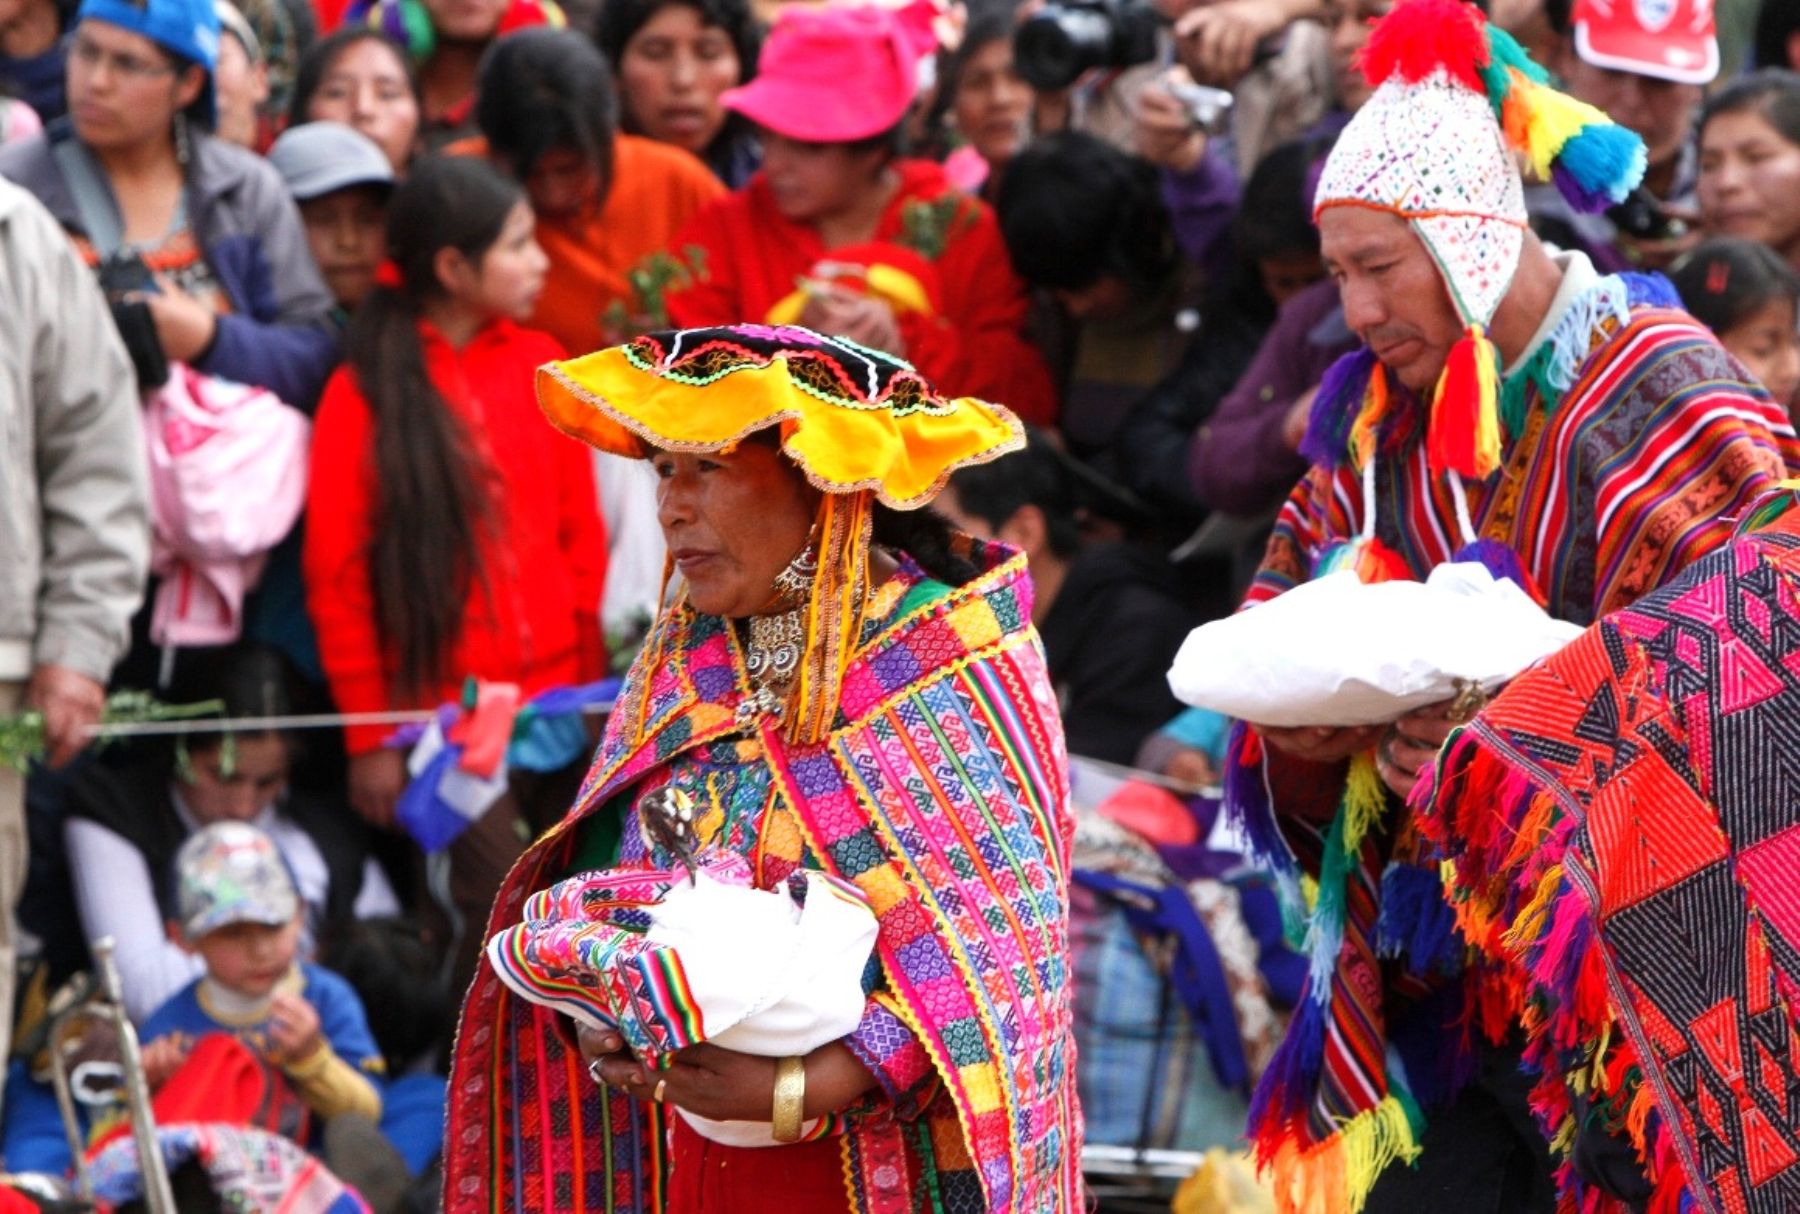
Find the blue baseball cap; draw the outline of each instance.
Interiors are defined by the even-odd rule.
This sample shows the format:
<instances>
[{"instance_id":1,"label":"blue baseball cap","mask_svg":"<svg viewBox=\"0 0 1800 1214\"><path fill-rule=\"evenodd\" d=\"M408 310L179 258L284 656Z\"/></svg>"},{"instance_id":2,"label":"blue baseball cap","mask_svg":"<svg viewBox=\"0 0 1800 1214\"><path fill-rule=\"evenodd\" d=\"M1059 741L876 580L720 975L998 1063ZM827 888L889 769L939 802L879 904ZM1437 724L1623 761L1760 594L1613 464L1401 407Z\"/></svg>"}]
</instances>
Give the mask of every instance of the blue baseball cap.
<instances>
[{"instance_id":1,"label":"blue baseball cap","mask_svg":"<svg viewBox=\"0 0 1800 1214\"><path fill-rule=\"evenodd\" d=\"M213 79L218 56L220 25L213 0L142 0L138 4L127 0L83 0L76 14L76 23L92 18L144 36L165 50L200 65L207 72L207 84L199 99L201 119L210 130L217 116Z\"/></svg>"}]
</instances>

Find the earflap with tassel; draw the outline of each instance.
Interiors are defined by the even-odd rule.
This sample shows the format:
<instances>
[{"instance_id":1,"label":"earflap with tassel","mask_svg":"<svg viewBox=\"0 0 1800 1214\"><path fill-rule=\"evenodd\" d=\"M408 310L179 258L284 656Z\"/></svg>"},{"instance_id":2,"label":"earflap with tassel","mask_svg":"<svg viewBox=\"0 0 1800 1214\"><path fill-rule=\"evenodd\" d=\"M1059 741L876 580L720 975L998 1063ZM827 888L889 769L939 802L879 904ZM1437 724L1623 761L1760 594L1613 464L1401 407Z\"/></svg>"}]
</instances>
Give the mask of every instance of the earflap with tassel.
<instances>
[{"instance_id":1,"label":"earflap with tassel","mask_svg":"<svg viewBox=\"0 0 1800 1214\"><path fill-rule=\"evenodd\" d=\"M1500 385L1498 351L1480 323L1472 323L1450 350L1431 401L1427 443L1427 461L1434 472L1452 472L1476 480L1485 480L1499 465L1501 446L1499 407Z\"/></svg>"}]
</instances>

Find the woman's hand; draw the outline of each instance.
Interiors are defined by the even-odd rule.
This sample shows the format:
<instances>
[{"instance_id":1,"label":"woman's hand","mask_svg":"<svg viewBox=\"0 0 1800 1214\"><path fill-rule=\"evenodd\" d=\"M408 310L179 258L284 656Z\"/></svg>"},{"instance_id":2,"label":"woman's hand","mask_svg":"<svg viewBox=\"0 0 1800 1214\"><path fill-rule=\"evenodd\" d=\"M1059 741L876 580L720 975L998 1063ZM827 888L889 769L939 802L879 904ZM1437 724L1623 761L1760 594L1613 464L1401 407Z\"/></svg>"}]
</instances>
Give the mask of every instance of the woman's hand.
<instances>
[{"instance_id":1,"label":"woman's hand","mask_svg":"<svg viewBox=\"0 0 1800 1214\"><path fill-rule=\"evenodd\" d=\"M348 773L348 792L351 805L365 820L380 828L390 828L394 824L397 801L408 783L404 756L397 749L383 748L350 757Z\"/></svg>"},{"instance_id":2,"label":"woman's hand","mask_svg":"<svg viewBox=\"0 0 1800 1214\"><path fill-rule=\"evenodd\" d=\"M106 695L104 687L93 679L67 667L47 663L35 667L26 695L26 704L42 713L47 763L52 768L61 768L84 748L89 740L87 729L98 724L104 712Z\"/></svg>"},{"instance_id":3,"label":"woman's hand","mask_svg":"<svg viewBox=\"0 0 1800 1214\"><path fill-rule=\"evenodd\" d=\"M663 1102L713 1120L771 1121L772 1117L777 1059L747 1054L704 1043L679 1051L666 1071L653 1070L625 1053L619 1035L582 1028L577 1031L582 1054L605 1083L642 1100L660 1097ZM805 1117L814 1118L847 1108L876 1085L872 1076L845 1046L835 1042L806 1055Z\"/></svg>"},{"instance_id":4,"label":"woman's hand","mask_svg":"<svg viewBox=\"0 0 1800 1214\"><path fill-rule=\"evenodd\" d=\"M906 357L906 344L893 309L886 301L879 298L833 289L815 294L806 302L799 324L831 336L845 338L858 344L902 358Z\"/></svg>"},{"instance_id":5,"label":"woman's hand","mask_svg":"<svg viewBox=\"0 0 1800 1214\"><path fill-rule=\"evenodd\" d=\"M166 279L159 279L160 290L140 297L147 306L165 355L172 361L193 362L206 352L213 342L218 327L218 317L210 308Z\"/></svg>"}]
</instances>

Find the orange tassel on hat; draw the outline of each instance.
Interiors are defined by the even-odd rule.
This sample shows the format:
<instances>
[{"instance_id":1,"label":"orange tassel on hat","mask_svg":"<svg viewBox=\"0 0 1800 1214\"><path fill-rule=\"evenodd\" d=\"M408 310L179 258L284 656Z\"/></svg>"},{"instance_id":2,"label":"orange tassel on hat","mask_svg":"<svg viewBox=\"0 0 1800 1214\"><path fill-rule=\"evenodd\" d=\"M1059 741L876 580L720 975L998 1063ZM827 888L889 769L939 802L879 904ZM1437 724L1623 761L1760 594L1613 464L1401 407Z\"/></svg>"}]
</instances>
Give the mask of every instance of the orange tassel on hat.
<instances>
[{"instance_id":1,"label":"orange tassel on hat","mask_svg":"<svg viewBox=\"0 0 1800 1214\"><path fill-rule=\"evenodd\" d=\"M1498 467L1501 447L1499 415L1499 353L1480 324L1471 324L1464 336L1451 347L1431 403L1427 449L1429 466L1436 472L1454 471L1460 476L1477 481L1486 479Z\"/></svg>"}]
</instances>

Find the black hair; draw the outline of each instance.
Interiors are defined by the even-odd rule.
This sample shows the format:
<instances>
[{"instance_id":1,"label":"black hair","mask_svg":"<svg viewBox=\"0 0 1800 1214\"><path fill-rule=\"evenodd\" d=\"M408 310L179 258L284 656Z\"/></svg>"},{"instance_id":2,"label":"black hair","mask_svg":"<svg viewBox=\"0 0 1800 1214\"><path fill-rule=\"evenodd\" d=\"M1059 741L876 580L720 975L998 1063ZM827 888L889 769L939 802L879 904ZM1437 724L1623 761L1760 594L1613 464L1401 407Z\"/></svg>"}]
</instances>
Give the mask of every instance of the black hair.
<instances>
[{"instance_id":1,"label":"black hair","mask_svg":"<svg viewBox=\"0 0 1800 1214\"><path fill-rule=\"evenodd\" d=\"M1070 131L1042 137L1028 144L1009 165L999 191L997 209L1004 240L1017 272L1034 286L1050 289L1084 290L1104 276L1118 277L1140 294L1152 292L1177 266L1177 254L1156 168L1090 134Z\"/></svg>"},{"instance_id":2,"label":"black hair","mask_svg":"<svg viewBox=\"0 0 1800 1214\"><path fill-rule=\"evenodd\" d=\"M442 953L412 921L398 918L352 919L338 926L321 945L321 962L352 985L366 1009L369 1027L390 1074L402 1074L437 1045L450 1025L453 1005L439 976Z\"/></svg>"},{"instance_id":3,"label":"black hair","mask_svg":"<svg viewBox=\"0 0 1800 1214\"><path fill-rule=\"evenodd\" d=\"M1703 242L1682 259L1669 275L1687 311L1720 336L1747 320L1772 300L1785 299L1800 305L1800 274L1772 249L1760 242L1737 238L1714 238Z\"/></svg>"},{"instance_id":4,"label":"black hair","mask_svg":"<svg viewBox=\"0 0 1800 1214\"><path fill-rule=\"evenodd\" d=\"M1329 153L1336 137L1323 136L1283 143L1266 153L1258 162L1244 185L1240 207L1233 221L1232 238L1237 252L1252 259L1264 259L1292 253L1318 253L1321 239L1312 218L1307 187L1317 164Z\"/></svg>"},{"instance_id":5,"label":"black hair","mask_svg":"<svg viewBox=\"0 0 1800 1214\"><path fill-rule=\"evenodd\" d=\"M870 153L880 153L884 165L905 155L907 148L906 123L904 119L899 123L881 132L855 140L845 141L842 145L852 156Z\"/></svg>"},{"instance_id":6,"label":"black hair","mask_svg":"<svg viewBox=\"0 0 1800 1214\"><path fill-rule=\"evenodd\" d=\"M206 79L200 93L181 111L191 126L210 133L216 125L216 96L209 111L208 101L215 93L215 73L199 62L182 54L163 48L163 52L168 58L178 78L194 68L200 69Z\"/></svg>"},{"instance_id":7,"label":"black hair","mask_svg":"<svg viewBox=\"0 0 1800 1214\"><path fill-rule=\"evenodd\" d=\"M296 671L286 657L275 648L252 642L241 642L228 646L181 649L177 656L167 691L170 702L178 704L221 701L220 715L228 719L283 717L294 712ZM200 729L179 736L189 751L209 750L223 743L224 731ZM275 730L232 731L237 740L267 736Z\"/></svg>"},{"instance_id":8,"label":"black hair","mask_svg":"<svg viewBox=\"0 0 1800 1214\"><path fill-rule=\"evenodd\" d=\"M1026 448L983 465L965 468L953 474L950 484L962 513L981 519L997 532L1023 507L1036 506L1044 517L1048 544L1057 557L1073 557L1080 545L1080 506L1077 486L1064 456L1041 432L1029 428Z\"/></svg>"},{"instance_id":9,"label":"black hair","mask_svg":"<svg viewBox=\"0 0 1800 1214\"><path fill-rule=\"evenodd\" d=\"M1754 64L1759 67L1772 68L1791 68L1795 66L1789 59L1789 45L1792 38L1800 32L1800 7L1788 0L1763 0L1754 35Z\"/></svg>"},{"instance_id":10,"label":"black hair","mask_svg":"<svg viewBox=\"0 0 1800 1214\"><path fill-rule=\"evenodd\" d=\"M490 512L470 436L428 377L416 325L424 302L441 291L433 262L442 249L453 248L475 261L493 245L523 195L519 186L481 158L429 155L417 161L390 198L387 211L387 249L401 276L399 287L376 285L357 310L347 335L347 358L373 415L377 507L371 561L377 627L387 647L399 655L396 692L415 696L442 682L450 650L460 632L470 590L479 574L478 540Z\"/></svg>"},{"instance_id":11,"label":"black hair","mask_svg":"<svg viewBox=\"0 0 1800 1214\"><path fill-rule=\"evenodd\" d=\"M423 100L415 66L404 48L390 36L373 27L352 25L340 28L311 45L302 56L297 66L287 117L289 127L311 122L310 104L328 72L344 52L361 42L375 42L388 49L402 69L404 77L422 114Z\"/></svg>"},{"instance_id":12,"label":"black hair","mask_svg":"<svg viewBox=\"0 0 1800 1214\"><path fill-rule=\"evenodd\" d=\"M930 578L952 586L960 586L974 579L981 571L959 548L954 528L944 517L927 508L902 511L877 502L872 510L872 538L877 545L908 554Z\"/></svg>"},{"instance_id":13,"label":"black hair","mask_svg":"<svg viewBox=\"0 0 1800 1214\"><path fill-rule=\"evenodd\" d=\"M527 177L543 155L556 150L573 151L585 159L599 177L603 194L611 181L618 106L612 71L592 42L572 30L538 27L519 31L497 40L484 54L480 67L475 119L491 150L521 179Z\"/></svg>"},{"instance_id":14,"label":"black hair","mask_svg":"<svg viewBox=\"0 0 1800 1214\"><path fill-rule=\"evenodd\" d=\"M626 46L634 35L657 13L671 4L680 4L695 10L703 24L724 31L731 40L746 82L754 73L761 45L761 28L746 0L609 0L599 8L594 27L594 42L617 71Z\"/></svg>"},{"instance_id":15,"label":"black hair","mask_svg":"<svg viewBox=\"0 0 1800 1214\"><path fill-rule=\"evenodd\" d=\"M1725 114L1752 112L1761 117L1788 142L1800 145L1800 73L1782 68L1763 68L1728 84L1705 102L1699 122L1702 133L1713 118Z\"/></svg>"}]
</instances>

